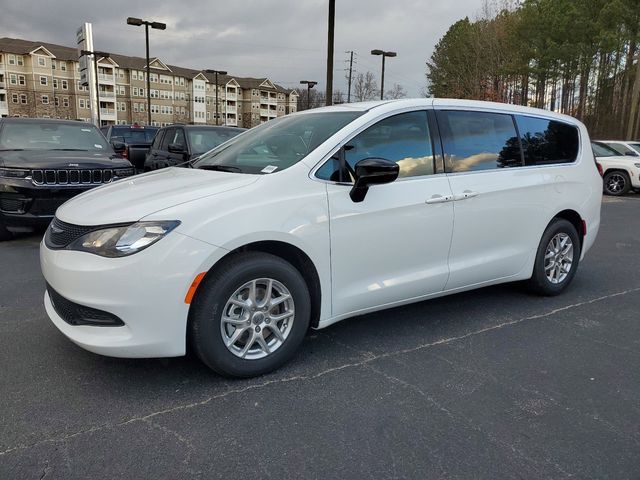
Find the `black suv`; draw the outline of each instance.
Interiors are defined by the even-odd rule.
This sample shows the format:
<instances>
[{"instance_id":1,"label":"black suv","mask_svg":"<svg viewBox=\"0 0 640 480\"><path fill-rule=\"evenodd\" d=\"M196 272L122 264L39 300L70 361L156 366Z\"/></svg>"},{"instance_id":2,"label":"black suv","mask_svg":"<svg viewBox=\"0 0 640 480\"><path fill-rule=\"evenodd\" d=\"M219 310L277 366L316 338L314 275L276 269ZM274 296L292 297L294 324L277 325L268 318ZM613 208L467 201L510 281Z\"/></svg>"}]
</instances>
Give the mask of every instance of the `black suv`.
<instances>
[{"instance_id":1,"label":"black suv","mask_svg":"<svg viewBox=\"0 0 640 480\"><path fill-rule=\"evenodd\" d=\"M245 131L247 129L234 127L195 125L171 125L160 129L156 135L146 158L145 165L146 171L172 166L187 162Z\"/></svg>"},{"instance_id":2,"label":"black suv","mask_svg":"<svg viewBox=\"0 0 640 480\"><path fill-rule=\"evenodd\" d=\"M128 159L137 170L143 170L146 156L159 127L151 126L143 126L136 124L131 125L113 125L101 127L100 129L117 153Z\"/></svg>"},{"instance_id":3,"label":"black suv","mask_svg":"<svg viewBox=\"0 0 640 480\"><path fill-rule=\"evenodd\" d=\"M12 238L11 230L46 226L52 219L57 208L68 199L91 188L133 175L134 171L129 161L118 156L96 127L85 122L45 119L1 118L0 123L0 241Z\"/></svg>"}]
</instances>

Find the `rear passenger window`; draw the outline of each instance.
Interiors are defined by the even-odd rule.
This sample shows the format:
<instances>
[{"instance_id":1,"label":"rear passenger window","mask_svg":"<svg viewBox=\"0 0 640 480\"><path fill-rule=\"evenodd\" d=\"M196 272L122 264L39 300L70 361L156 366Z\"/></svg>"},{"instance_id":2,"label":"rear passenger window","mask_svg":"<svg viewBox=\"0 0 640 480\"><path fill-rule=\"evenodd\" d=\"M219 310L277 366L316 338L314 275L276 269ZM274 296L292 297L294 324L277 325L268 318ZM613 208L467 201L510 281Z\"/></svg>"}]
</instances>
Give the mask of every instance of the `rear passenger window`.
<instances>
[{"instance_id":1,"label":"rear passenger window","mask_svg":"<svg viewBox=\"0 0 640 480\"><path fill-rule=\"evenodd\" d=\"M163 130L158 130L158 131L155 136L152 144L151 149L156 149L156 150L160 148L161 143L164 132Z\"/></svg>"},{"instance_id":2,"label":"rear passenger window","mask_svg":"<svg viewBox=\"0 0 640 480\"><path fill-rule=\"evenodd\" d=\"M542 165L568 163L576 161L579 145L579 135L576 127L562 122L532 117L517 115L516 119L524 153L525 165Z\"/></svg>"},{"instance_id":3,"label":"rear passenger window","mask_svg":"<svg viewBox=\"0 0 640 480\"><path fill-rule=\"evenodd\" d=\"M455 172L481 171L509 167L522 166L521 150L512 116L508 114L468 111L437 111L437 118L440 129L449 170Z\"/></svg>"},{"instance_id":4,"label":"rear passenger window","mask_svg":"<svg viewBox=\"0 0 640 480\"><path fill-rule=\"evenodd\" d=\"M168 128L165 132L164 137L162 141L161 148L162 151L168 151L168 145L173 142L174 136L175 138L176 128Z\"/></svg>"}]
</instances>

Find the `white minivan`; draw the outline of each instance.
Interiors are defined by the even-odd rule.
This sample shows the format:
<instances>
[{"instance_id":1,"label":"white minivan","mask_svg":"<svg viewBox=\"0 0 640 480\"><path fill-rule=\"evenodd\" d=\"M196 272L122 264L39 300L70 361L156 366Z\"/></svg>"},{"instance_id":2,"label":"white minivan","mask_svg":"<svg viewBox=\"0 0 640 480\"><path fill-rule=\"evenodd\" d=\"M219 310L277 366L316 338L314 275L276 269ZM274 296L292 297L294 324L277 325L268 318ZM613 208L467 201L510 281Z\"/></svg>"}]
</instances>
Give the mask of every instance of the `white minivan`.
<instances>
[{"instance_id":1,"label":"white minivan","mask_svg":"<svg viewBox=\"0 0 640 480\"><path fill-rule=\"evenodd\" d=\"M189 345L207 365L221 374L246 377L272 371L292 357L309 328L323 328L347 317L499 283L526 280L539 294L556 295L568 287L585 253L592 245L599 229L602 186L585 126L573 118L546 111L503 104L443 99L417 99L350 104L309 110L275 119L245 132L181 168L170 168L138 176L81 194L59 208L41 244L41 266L47 285L44 301L49 318L72 341L91 352L118 357L159 357L184 355Z\"/></svg>"}]
</instances>

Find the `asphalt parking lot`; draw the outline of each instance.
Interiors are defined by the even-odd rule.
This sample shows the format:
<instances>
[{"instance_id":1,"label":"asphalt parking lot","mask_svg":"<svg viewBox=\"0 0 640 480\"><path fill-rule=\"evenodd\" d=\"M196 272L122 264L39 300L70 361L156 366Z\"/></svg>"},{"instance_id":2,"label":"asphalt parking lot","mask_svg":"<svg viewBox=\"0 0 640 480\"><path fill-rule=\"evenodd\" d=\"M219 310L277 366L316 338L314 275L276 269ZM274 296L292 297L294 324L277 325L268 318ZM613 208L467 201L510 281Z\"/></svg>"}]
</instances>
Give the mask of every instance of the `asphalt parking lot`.
<instances>
[{"instance_id":1,"label":"asphalt parking lot","mask_svg":"<svg viewBox=\"0 0 640 480\"><path fill-rule=\"evenodd\" d=\"M38 235L25 236L0 246L0 479L83 478L463 478L640 478L640 194L618 199L604 199L601 230L595 247L590 251L570 289L560 297L544 298L529 295L518 285L498 286L355 318L309 334L300 353L289 366L265 377L241 381L219 378L193 358L137 360L112 359L88 353L64 338L48 321L42 303L44 284L38 266Z\"/></svg>"}]
</instances>

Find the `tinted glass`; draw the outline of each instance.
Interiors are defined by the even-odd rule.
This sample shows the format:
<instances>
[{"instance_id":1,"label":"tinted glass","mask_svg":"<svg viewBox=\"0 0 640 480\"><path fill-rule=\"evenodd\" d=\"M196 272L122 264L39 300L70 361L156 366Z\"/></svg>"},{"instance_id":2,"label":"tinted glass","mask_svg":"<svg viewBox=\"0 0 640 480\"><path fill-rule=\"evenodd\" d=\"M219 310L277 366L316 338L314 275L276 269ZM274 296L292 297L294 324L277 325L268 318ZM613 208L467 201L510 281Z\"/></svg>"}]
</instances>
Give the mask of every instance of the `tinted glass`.
<instances>
[{"instance_id":1,"label":"tinted glass","mask_svg":"<svg viewBox=\"0 0 640 480\"><path fill-rule=\"evenodd\" d=\"M75 124L67 124L50 122L42 123L25 122L15 123L6 122L2 128L0 135L0 150L6 149L13 150L70 150L93 151L110 151L109 146L104 136L95 126L79 122Z\"/></svg>"},{"instance_id":2,"label":"tinted glass","mask_svg":"<svg viewBox=\"0 0 640 480\"><path fill-rule=\"evenodd\" d=\"M173 144L180 145L181 147L186 148L186 141L184 132L182 128L177 128L176 130L175 128L175 133L172 140L168 143Z\"/></svg>"},{"instance_id":3,"label":"tinted glass","mask_svg":"<svg viewBox=\"0 0 640 480\"><path fill-rule=\"evenodd\" d=\"M591 144L595 157L606 157L619 156L620 154L615 150L607 145L602 143L592 142Z\"/></svg>"},{"instance_id":4,"label":"tinted glass","mask_svg":"<svg viewBox=\"0 0 640 480\"><path fill-rule=\"evenodd\" d=\"M165 131L165 132L160 149L164 151L168 151L168 145L173 142L174 136L175 138L176 129L174 128L170 128Z\"/></svg>"},{"instance_id":5,"label":"tinted glass","mask_svg":"<svg viewBox=\"0 0 640 480\"><path fill-rule=\"evenodd\" d=\"M156 133L156 134L153 140L152 147L150 148L155 149L159 149L161 144L162 139L164 132L165 131L161 130Z\"/></svg>"},{"instance_id":6,"label":"tinted glass","mask_svg":"<svg viewBox=\"0 0 640 480\"><path fill-rule=\"evenodd\" d=\"M147 128L114 127L113 127L111 133L111 137L117 137L126 143L130 144L143 143L151 143L158 129L149 127Z\"/></svg>"},{"instance_id":7,"label":"tinted glass","mask_svg":"<svg viewBox=\"0 0 640 480\"><path fill-rule=\"evenodd\" d=\"M638 152L640 152L640 143L629 143L630 146Z\"/></svg>"},{"instance_id":8,"label":"tinted glass","mask_svg":"<svg viewBox=\"0 0 640 480\"><path fill-rule=\"evenodd\" d=\"M305 157L331 136L363 113L359 111L347 112L324 111L291 115L278 118L251 129L206 153L193 164L194 168L217 169L241 173L250 173L267 174L283 170L297 163Z\"/></svg>"},{"instance_id":9,"label":"tinted glass","mask_svg":"<svg viewBox=\"0 0 640 480\"><path fill-rule=\"evenodd\" d=\"M400 168L399 177L408 177L434 174L434 160L431 140L428 128L426 111L419 111L396 115L385 119L371 126L356 136L347 143L344 148L345 159L353 171L359 161L369 158L380 158L396 162ZM332 158L317 171L316 176L323 179L335 181L341 181L338 177L339 164L337 154Z\"/></svg>"},{"instance_id":10,"label":"tinted glass","mask_svg":"<svg viewBox=\"0 0 640 480\"><path fill-rule=\"evenodd\" d=\"M615 142L602 142L604 143L608 146L620 153L620 155L633 156L638 156L637 152L631 148L630 148L623 144Z\"/></svg>"},{"instance_id":11,"label":"tinted glass","mask_svg":"<svg viewBox=\"0 0 640 480\"><path fill-rule=\"evenodd\" d=\"M191 147L194 154L200 154L208 151L214 148L228 140L245 131L240 129L235 129L220 127L215 127L213 128L190 128L187 130Z\"/></svg>"},{"instance_id":12,"label":"tinted glass","mask_svg":"<svg viewBox=\"0 0 640 480\"><path fill-rule=\"evenodd\" d=\"M517 115L516 119L522 142L526 165L542 165L575 162L579 146L578 129L571 125L556 121L539 118Z\"/></svg>"},{"instance_id":13,"label":"tinted glass","mask_svg":"<svg viewBox=\"0 0 640 480\"><path fill-rule=\"evenodd\" d=\"M520 147L512 117L508 114L462 111L438 111L437 116L445 151L448 157L450 171L459 172L478 171L517 166L522 166Z\"/></svg>"}]
</instances>

